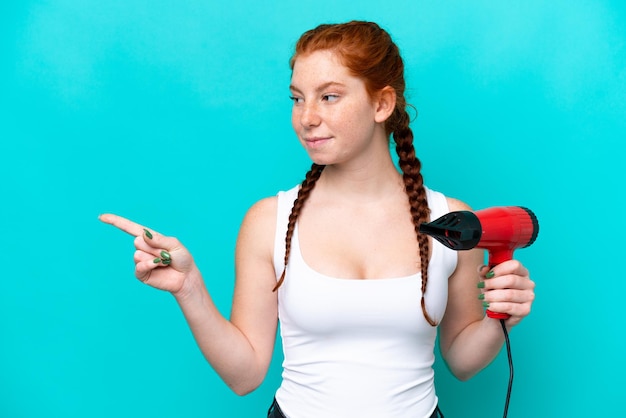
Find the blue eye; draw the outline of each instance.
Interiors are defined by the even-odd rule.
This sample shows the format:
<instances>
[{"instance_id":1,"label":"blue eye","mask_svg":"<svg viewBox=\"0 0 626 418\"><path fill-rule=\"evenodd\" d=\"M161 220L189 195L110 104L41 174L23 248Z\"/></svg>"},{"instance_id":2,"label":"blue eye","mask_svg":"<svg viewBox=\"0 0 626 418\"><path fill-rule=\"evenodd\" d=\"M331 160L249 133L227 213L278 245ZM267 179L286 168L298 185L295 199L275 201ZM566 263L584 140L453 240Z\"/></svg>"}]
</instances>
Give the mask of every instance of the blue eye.
<instances>
[{"instance_id":1,"label":"blue eye","mask_svg":"<svg viewBox=\"0 0 626 418\"><path fill-rule=\"evenodd\" d=\"M334 94L327 94L323 96L323 99L324 101L333 102L337 100L338 100L339 96Z\"/></svg>"}]
</instances>

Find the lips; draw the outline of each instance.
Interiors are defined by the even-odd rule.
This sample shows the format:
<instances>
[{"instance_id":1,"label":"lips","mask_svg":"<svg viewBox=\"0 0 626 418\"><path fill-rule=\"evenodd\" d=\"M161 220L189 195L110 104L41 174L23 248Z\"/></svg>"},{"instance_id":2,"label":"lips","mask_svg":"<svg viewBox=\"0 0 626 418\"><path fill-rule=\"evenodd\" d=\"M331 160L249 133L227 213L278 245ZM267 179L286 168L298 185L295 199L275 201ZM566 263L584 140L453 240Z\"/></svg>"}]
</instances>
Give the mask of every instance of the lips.
<instances>
[{"instance_id":1,"label":"lips","mask_svg":"<svg viewBox=\"0 0 626 418\"><path fill-rule=\"evenodd\" d=\"M327 142L332 138L330 137L305 137L304 140L308 147L315 148L321 146Z\"/></svg>"}]
</instances>

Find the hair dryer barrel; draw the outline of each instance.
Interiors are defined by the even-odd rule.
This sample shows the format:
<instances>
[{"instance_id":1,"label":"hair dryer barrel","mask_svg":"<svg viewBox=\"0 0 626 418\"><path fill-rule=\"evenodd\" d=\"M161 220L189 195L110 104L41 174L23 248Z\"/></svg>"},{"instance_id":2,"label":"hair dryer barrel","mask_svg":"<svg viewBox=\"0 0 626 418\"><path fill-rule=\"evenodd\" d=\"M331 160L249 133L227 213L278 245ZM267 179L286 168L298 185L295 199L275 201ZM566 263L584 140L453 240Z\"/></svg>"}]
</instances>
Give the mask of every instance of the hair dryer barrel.
<instances>
[{"instance_id":1,"label":"hair dryer barrel","mask_svg":"<svg viewBox=\"0 0 626 418\"><path fill-rule=\"evenodd\" d=\"M532 211L524 207L516 206L509 206L505 207L494 207L474 212L480 220L482 231L480 240L476 246L482 248L489 250L490 254L489 264L492 266L513 258L513 251L518 248L522 248L527 247L534 243L537 237L539 229L537 218Z\"/></svg>"}]
</instances>

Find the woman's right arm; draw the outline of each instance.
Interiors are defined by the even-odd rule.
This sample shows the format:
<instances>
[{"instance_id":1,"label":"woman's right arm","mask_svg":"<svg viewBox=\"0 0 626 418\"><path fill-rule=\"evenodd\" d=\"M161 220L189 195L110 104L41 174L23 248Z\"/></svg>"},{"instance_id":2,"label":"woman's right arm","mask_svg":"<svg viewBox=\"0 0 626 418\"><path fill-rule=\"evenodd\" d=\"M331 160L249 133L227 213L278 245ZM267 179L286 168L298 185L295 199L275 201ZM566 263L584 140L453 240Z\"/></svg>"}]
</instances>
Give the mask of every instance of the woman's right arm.
<instances>
[{"instance_id":1,"label":"woman's right arm","mask_svg":"<svg viewBox=\"0 0 626 418\"><path fill-rule=\"evenodd\" d=\"M136 250L135 258L137 278L154 287L171 292L178 303L201 351L207 360L229 387L237 394L244 395L256 389L264 379L270 363L275 341L277 325L277 293L272 291L277 281L273 266L273 250L276 219L276 198L267 198L257 203L248 211L241 227L237 242L236 255L236 277L233 303L230 321L217 310L206 288L201 274L189 253L176 238L167 237L146 229L142 226L115 215L102 215L99 219L137 237L135 241ZM170 264L163 264L162 250L169 253Z\"/></svg>"}]
</instances>

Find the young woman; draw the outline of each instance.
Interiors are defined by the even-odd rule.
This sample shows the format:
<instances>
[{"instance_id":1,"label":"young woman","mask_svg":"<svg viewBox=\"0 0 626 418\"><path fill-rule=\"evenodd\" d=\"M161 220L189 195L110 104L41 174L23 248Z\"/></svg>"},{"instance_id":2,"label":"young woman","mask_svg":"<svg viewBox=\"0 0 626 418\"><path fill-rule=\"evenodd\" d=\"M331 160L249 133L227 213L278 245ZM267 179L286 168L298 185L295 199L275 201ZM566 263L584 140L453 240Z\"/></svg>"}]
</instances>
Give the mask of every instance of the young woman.
<instances>
[{"instance_id":1,"label":"young woman","mask_svg":"<svg viewBox=\"0 0 626 418\"><path fill-rule=\"evenodd\" d=\"M202 352L223 380L238 394L247 394L262 382L270 364L279 320L284 353L283 380L268 416L297 418L344 417L439 417L433 374L434 346L438 327L442 356L458 379L468 379L489 364L499 352L504 341L500 322L484 315L483 308L512 315L505 323L508 328L518 324L530 311L535 289L527 270L518 261L507 261L490 270L484 266L481 250L455 252L417 232L420 224L454 210L470 210L466 204L424 187L406 109L403 60L387 32L371 22L353 22L320 26L302 35L291 61L292 126L314 164L301 185L252 205L242 224L236 247L236 283L230 320L219 314L189 251L176 239L158 234L124 218L109 214L100 219L136 237L136 276L145 283L172 293L180 306ZM389 149L393 138L401 172L397 170Z\"/></svg>"}]
</instances>

